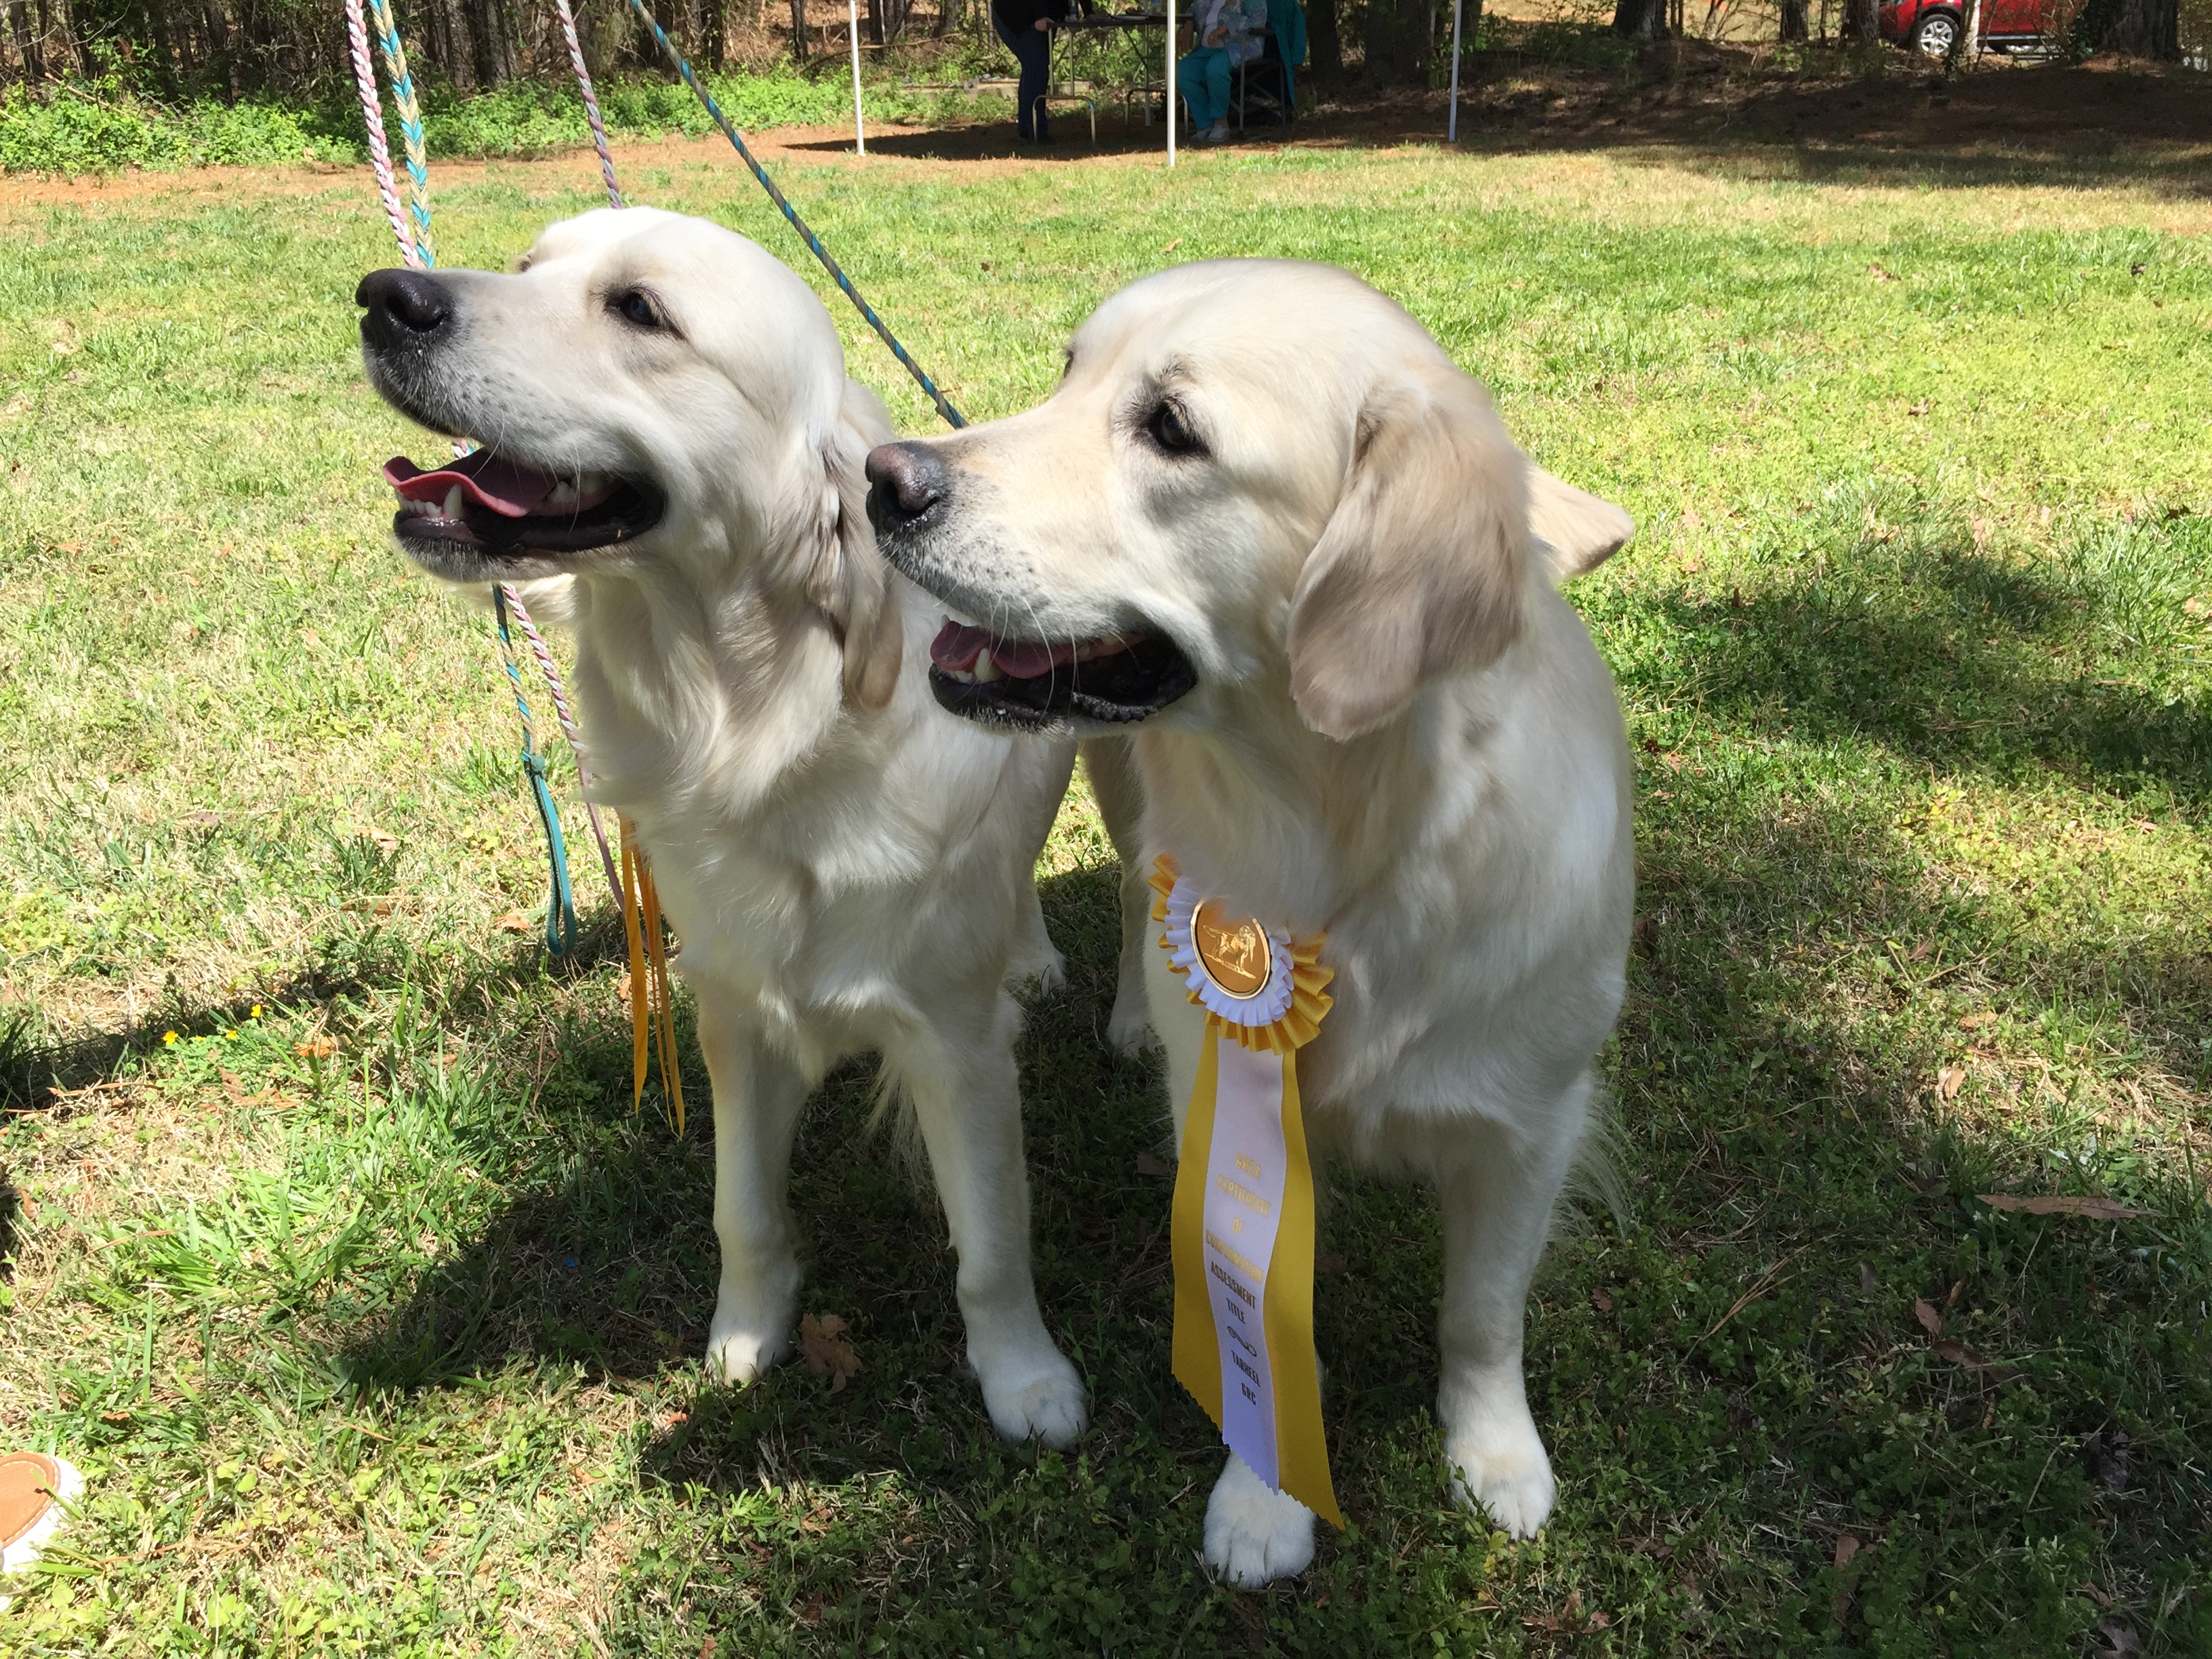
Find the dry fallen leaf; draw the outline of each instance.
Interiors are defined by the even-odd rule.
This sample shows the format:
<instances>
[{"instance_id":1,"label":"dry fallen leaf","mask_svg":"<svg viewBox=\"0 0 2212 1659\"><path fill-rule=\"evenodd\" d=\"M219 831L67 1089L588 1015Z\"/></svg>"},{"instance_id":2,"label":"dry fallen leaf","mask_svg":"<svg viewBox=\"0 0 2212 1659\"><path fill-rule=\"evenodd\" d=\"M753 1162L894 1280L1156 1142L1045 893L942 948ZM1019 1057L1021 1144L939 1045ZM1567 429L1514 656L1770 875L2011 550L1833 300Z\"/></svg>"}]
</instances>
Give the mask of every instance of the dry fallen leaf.
<instances>
[{"instance_id":1,"label":"dry fallen leaf","mask_svg":"<svg viewBox=\"0 0 2212 1659\"><path fill-rule=\"evenodd\" d=\"M842 1316L806 1315L802 1317L800 1334L801 1355L816 1377L831 1377L830 1393L841 1391L847 1381L861 1369L861 1361L851 1343L842 1335L848 1327Z\"/></svg>"},{"instance_id":2,"label":"dry fallen leaf","mask_svg":"<svg viewBox=\"0 0 2212 1659\"><path fill-rule=\"evenodd\" d=\"M1943 1322L1942 1316L1933 1305L1924 1299L1916 1298L1914 1304L1914 1314L1918 1323L1931 1335L1941 1335Z\"/></svg>"},{"instance_id":3,"label":"dry fallen leaf","mask_svg":"<svg viewBox=\"0 0 2212 1659\"><path fill-rule=\"evenodd\" d=\"M295 1045L295 1052L302 1058L327 1059L336 1053L337 1046L334 1041L327 1036L319 1035Z\"/></svg>"},{"instance_id":4,"label":"dry fallen leaf","mask_svg":"<svg viewBox=\"0 0 2212 1659\"><path fill-rule=\"evenodd\" d=\"M1592 1303L1596 1310L1604 1314L1609 1314L1613 1311L1614 1304L1613 1299L1607 1291L1601 1287L1593 1291L1591 1297Z\"/></svg>"},{"instance_id":5,"label":"dry fallen leaf","mask_svg":"<svg viewBox=\"0 0 2212 1659\"><path fill-rule=\"evenodd\" d=\"M626 969L619 975L616 984L616 995L620 1004L626 1008L629 1006L632 992L631 975Z\"/></svg>"},{"instance_id":6,"label":"dry fallen leaf","mask_svg":"<svg viewBox=\"0 0 2212 1659\"><path fill-rule=\"evenodd\" d=\"M2121 1205L2106 1197L2090 1195L2042 1195L2026 1197L1985 1194L1978 1195L1982 1201L1997 1210L2037 1215L2070 1214L2101 1220L2136 1219L2144 1212Z\"/></svg>"},{"instance_id":7,"label":"dry fallen leaf","mask_svg":"<svg viewBox=\"0 0 2212 1659\"><path fill-rule=\"evenodd\" d=\"M509 911L495 919L491 926L496 931L520 933L528 933L534 931L536 923L519 911Z\"/></svg>"},{"instance_id":8,"label":"dry fallen leaf","mask_svg":"<svg viewBox=\"0 0 2212 1659\"><path fill-rule=\"evenodd\" d=\"M1939 1071L1937 1078L1938 1092L1942 1099L1948 1102L1955 1098L1966 1079L1966 1073L1963 1066L1956 1065L1947 1065Z\"/></svg>"},{"instance_id":9,"label":"dry fallen leaf","mask_svg":"<svg viewBox=\"0 0 2212 1659\"><path fill-rule=\"evenodd\" d=\"M1318 1273L1340 1274L1348 1271L1348 1265L1344 1256L1335 1252L1319 1252L1315 1258L1315 1271Z\"/></svg>"},{"instance_id":10,"label":"dry fallen leaf","mask_svg":"<svg viewBox=\"0 0 2212 1659\"><path fill-rule=\"evenodd\" d=\"M1938 1358L1966 1370L1990 1374L2000 1383L2021 1375L2016 1369L1992 1360L1954 1340L1944 1339L1933 1342L1931 1350Z\"/></svg>"},{"instance_id":11,"label":"dry fallen leaf","mask_svg":"<svg viewBox=\"0 0 2212 1659\"><path fill-rule=\"evenodd\" d=\"M1878 263L1870 263L1868 268L1869 273L1878 280L1885 282L1893 282L1899 279L1893 274L1888 271Z\"/></svg>"},{"instance_id":12,"label":"dry fallen leaf","mask_svg":"<svg viewBox=\"0 0 2212 1659\"><path fill-rule=\"evenodd\" d=\"M1983 1011L1960 1018L1957 1023L1960 1029L1972 1030L1985 1027L1995 1024L1998 1017L1994 1011Z\"/></svg>"},{"instance_id":13,"label":"dry fallen leaf","mask_svg":"<svg viewBox=\"0 0 2212 1659\"><path fill-rule=\"evenodd\" d=\"M1176 1173L1174 1165L1150 1152L1140 1152L1135 1157L1134 1166L1138 1173L1151 1177L1172 1182Z\"/></svg>"},{"instance_id":14,"label":"dry fallen leaf","mask_svg":"<svg viewBox=\"0 0 2212 1659\"><path fill-rule=\"evenodd\" d=\"M2117 1618L2108 1618L2100 1621L2095 1632L2108 1645L2097 1656L2097 1659L2128 1659L2129 1656L2141 1655L2144 1650L2140 1640L2127 1624Z\"/></svg>"},{"instance_id":15,"label":"dry fallen leaf","mask_svg":"<svg viewBox=\"0 0 2212 1659\"><path fill-rule=\"evenodd\" d=\"M1834 1547L1833 1565L1838 1571L1848 1565L1862 1548L1860 1541L1853 1535L1847 1534L1838 1534Z\"/></svg>"},{"instance_id":16,"label":"dry fallen leaf","mask_svg":"<svg viewBox=\"0 0 2212 1659\"><path fill-rule=\"evenodd\" d=\"M1181 235L1173 240L1161 250L1163 255L1171 252L1180 246L1184 240Z\"/></svg>"}]
</instances>

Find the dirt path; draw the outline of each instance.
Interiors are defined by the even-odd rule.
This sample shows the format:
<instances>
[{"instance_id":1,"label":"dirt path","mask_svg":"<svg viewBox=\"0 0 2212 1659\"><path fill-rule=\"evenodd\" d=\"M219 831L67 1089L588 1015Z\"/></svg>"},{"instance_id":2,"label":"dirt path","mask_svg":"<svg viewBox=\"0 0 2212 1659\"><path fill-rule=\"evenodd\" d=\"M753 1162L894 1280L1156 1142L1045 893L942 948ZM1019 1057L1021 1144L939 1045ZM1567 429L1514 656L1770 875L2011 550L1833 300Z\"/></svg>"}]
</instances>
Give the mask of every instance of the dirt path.
<instances>
[{"instance_id":1,"label":"dirt path","mask_svg":"<svg viewBox=\"0 0 2212 1659\"><path fill-rule=\"evenodd\" d=\"M2019 67L2002 60L1945 81L1904 54L1883 54L1873 75L1847 58L1823 69L1784 71L1770 63L1771 48L1742 49L1688 40L1646 52L1628 73L1551 62L1505 49L1486 52L1462 96L1462 147L1476 155L1677 150L1691 160L1776 158L1813 177L1895 173L1957 184L2047 182L2147 187L2179 203L2212 204L2212 76L2120 62ZM1101 107L1096 149L1071 118L1052 151L1018 153L1006 122L887 127L870 136L871 154L967 178L1072 166L1158 165L1162 130L1126 124L1119 107ZM21 208L166 196L194 202L368 190L366 167L310 165L125 173L92 179L0 175L0 217ZM1326 97L1286 141L1257 131L1239 142L1254 149L1440 147L1446 112L1443 93ZM588 149L540 158L437 161L441 185L494 178L596 188L596 163ZM747 137L763 162L857 165L845 126L781 127ZM725 139L619 140L623 171L734 165Z\"/></svg>"}]
</instances>

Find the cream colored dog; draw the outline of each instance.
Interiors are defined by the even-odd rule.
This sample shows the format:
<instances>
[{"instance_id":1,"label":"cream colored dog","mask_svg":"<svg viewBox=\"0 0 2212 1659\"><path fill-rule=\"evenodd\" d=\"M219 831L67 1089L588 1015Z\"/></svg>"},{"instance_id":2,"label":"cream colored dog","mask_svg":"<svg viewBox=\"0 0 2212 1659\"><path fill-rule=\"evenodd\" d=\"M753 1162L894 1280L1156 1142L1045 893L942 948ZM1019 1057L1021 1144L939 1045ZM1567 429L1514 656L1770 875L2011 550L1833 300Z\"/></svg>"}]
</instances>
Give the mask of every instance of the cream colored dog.
<instances>
[{"instance_id":1,"label":"cream colored dog","mask_svg":"<svg viewBox=\"0 0 2212 1659\"><path fill-rule=\"evenodd\" d=\"M462 582L540 579L532 597L562 611L578 641L576 690L595 799L635 820L677 931L713 1086L721 1281L708 1348L710 1370L746 1381L790 1350L801 1273L786 1188L801 1104L832 1062L855 1051L878 1049L912 1098L958 1257L958 1297L989 1417L1002 1435L1070 1443L1086 1421L1083 1385L1042 1326L1031 1280L1009 976L1057 975L1031 873L1073 765L1073 744L1030 744L945 718L923 680L934 606L880 564L863 512L863 457L891 434L880 404L846 379L835 328L807 286L751 242L705 222L640 209L593 212L548 229L514 273L378 271L360 285L369 377L394 405L434 431L474 437L488 447L428 472L395 460L400 544L432 573Z\"/></svg>"},{"instance_id":2,"label":"cream colored dog","mask_svg":"<svg viewBox=\"0 0 2212 1659\"><path fill-rule=\"evenodd\" d=\"M1632 532L1626 514L1530 467L1480 389L1404 311L1341 270L1297 263L1242 261L1194 265L1140 281L1109 301L1073 337L1060 389L1033 411L942 439L884 447L870 457L871 507L886 556L953 612L933 649L939 700L982 723L1042 732L1134 732L1133 743L1091 745L1090 763L1127 859L1128 948L1114 1030L1126 1041L1148 1016L1166 1048L1178 1144L1203 1037L1202 1018L1152 939L1140 875L1164 852L1234 914L1325 938L1336 1005L1298 1063L1310 1137L1322 1152L1431 1182L1440 1193L1446 1245L1438 1411L1452 1490L1516 1534L1533 1534L1553 1509L1555 1481L1523 1395L1523 1305L1558 1194L1594 1121L1591 1061L1619 1011L1633 903L1630 767L1613 682L1554 580L1601 562ZM1205 1559L1240 1585L1297 1573L1311 1559L1313 1516L1231 1458L1208 1504Z\"/></svg>"}]
</instances>

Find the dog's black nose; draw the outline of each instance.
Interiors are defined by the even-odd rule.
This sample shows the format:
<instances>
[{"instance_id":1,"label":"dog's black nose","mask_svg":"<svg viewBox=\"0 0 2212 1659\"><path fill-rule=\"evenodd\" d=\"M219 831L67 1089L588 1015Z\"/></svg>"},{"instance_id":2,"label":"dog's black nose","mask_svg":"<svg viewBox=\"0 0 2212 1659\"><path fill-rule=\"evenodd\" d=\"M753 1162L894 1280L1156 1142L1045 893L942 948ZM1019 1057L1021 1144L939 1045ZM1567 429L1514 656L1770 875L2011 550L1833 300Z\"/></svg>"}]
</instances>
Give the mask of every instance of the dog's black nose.
<instances>
[{"instance_id":1,"label":"dog's black nose","mask_svg":"<svg viewBox=\"0 0 2212 1659\"><path fill-rule=\"evenodd\" d=\"M871 485L868 501L869 519L879 534L901 528L922 516L942 499L945 492L946 477L943 465L933 451L916 443L889 443L876 447L866 459L866 475Z\"/></svg>"},{"instance_id":2,"label":"dog's black nose","mask_svg":"<svg viewBox=\"0 0 2212 1659\"><path fill-rule=\"evenodd\" d=\"M356 303L365 309L362 326L364 341L373 347L386 349L424 342L447 323L453 313L452 294L434 277L420 270L388 269L374 271L363 278L356 289Z\"/></svg>"}]
</instances>

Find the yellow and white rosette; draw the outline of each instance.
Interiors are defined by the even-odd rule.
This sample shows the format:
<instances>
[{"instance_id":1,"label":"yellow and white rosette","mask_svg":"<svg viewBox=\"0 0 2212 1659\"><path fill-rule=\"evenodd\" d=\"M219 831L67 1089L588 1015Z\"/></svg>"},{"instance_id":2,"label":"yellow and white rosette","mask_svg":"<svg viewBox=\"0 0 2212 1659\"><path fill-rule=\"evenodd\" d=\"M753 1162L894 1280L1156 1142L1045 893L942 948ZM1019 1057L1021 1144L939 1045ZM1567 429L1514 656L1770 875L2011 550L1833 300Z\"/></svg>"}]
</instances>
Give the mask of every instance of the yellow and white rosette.
<instances>
[{"instance_id":1,"label":"yellow and white rosette","mask_svg":"<svg viewBox=\"0 0 2212 1659\"><path fill-rule=\"evenodd\" d=\"M1322 939L1300 943L1254 918L1234 916L1161 856L1150 879L1172 970L1188 979L1189 1000L1206 1010L1206 1033L1187 1118L1173 1201L1171 1236L1176 1293L1172 1370L1220 1429L1225 1443L1263 1480L1340 1528L1322 1420L1312 1324L1316 1206L1297 1082L1296 1050L1314 1037L1333 1000L1323 989L1334 975L1317 961Z\"/></svg>"}]
</instances>

